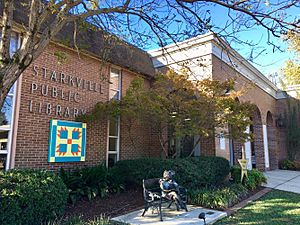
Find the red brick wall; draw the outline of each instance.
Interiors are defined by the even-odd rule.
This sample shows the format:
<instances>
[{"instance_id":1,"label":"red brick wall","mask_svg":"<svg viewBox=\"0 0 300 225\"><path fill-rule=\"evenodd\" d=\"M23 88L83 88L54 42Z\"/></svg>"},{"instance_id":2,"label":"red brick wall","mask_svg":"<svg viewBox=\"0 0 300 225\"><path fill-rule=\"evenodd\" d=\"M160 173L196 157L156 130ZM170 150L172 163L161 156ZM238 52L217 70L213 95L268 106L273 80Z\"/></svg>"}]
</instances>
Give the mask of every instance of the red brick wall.
<instances>
[{"instance_id":1,"label":"red brick wall","mask_svg":"<svg viewBox=\"0 0 300 225\"><path fill-rule=\"evenodd\" d=\"M54 111L48 115L46 113L46 104L48 103L55 107L58 103L62 108L66 107L91 110L98 101L108 101L108 92L109 85L106 79L102 79L108 75L108 66L103 66L99 60L83 55L79 58L76 52L51 44L46 49L42 55L36 60L32 64L23 74L17 137L16 144L15 167L20 168L30 167L31 168L38 168L55 169L61 167L72 167L98 164L104 162L106 158L107 144L107 129L108 125L106 120L92 122L87 124L87 132L86 161L73 163L48 163L48 148L50 119L70 120L74 120L74 116L66 117L62 114L58 115ZM121 124L121 149L120 153L121 159L130 158L142 155L148 154L149 148L149 134L139 126L134 127L132 133L134 138L137 143L137 147L134 151L123 126ZM36 77L33 67L34 65L39 68L45 67L52 71L56 71L58 76L59 72L63 72L66 75L70 75L90 81L92 85L89 87L89 83L85 84L86 89L79 88L74 85L60 83L60 79L56 82L54 78L52 80L43 78L41 69ZM64 98L70 90L73 94L71 100L63 100L59 97L53 98L49 92L47 96L42 96L40 86L43 84L57 88L57 90L64 90ZM122 78L124 94L135 74L124 69ZM67 56L66 62L62 64L58 63L57 58L54 54L58 52L62 52ZM38 90L32 92L32 83L38 84ZM39 112L38 103L44 104L41 112ZM101 94L98 86L93 86L94 82L101 85ZM30 101L33 101L32 108L30 113ZM90 87L94 91L88 91Z\"/></svg>"},{"instance_id":2,"label":"red brick wall","mask_svg":"<svg viewBox=\"0 0 300 225\"><path fill-rule=\"evenodd\" d=\"M258 113L257 117L254 122L254 146L256 154L257 168L264 170L264 148L263 141L262 124L267 124L267 118L268 112L270 112L274 121L278 115L279 111L278 107L279 101L257 86L248 80L240 74L234 69L222 61L217 57L213 55L212 60L213 67L212 68L212 79L220 80L223 81L229 78L234 78L236 82L235 86L237 90L242 89L246 90L246 93L242 95L239 99L239 101L244 102L248 101L256 105L258 110L257 113ZM268 139L273 143L269 143L269 151L270 160L278 162L279 158L278 153L279 151L284 152L286 151L284 138L284 133L280 132L274 125L272 131L268 135ZM242 153L238 152L234 152L234 160L236 161L240 154ZM239 145L234 148L235 151L240 151L241 145ZM271 162L272 168L276 168L276 164L272 163ZM274 143L274 139L279 140ZM276 151L274 152L270 152L271 151Z\"/></svg>"}]
</instances>

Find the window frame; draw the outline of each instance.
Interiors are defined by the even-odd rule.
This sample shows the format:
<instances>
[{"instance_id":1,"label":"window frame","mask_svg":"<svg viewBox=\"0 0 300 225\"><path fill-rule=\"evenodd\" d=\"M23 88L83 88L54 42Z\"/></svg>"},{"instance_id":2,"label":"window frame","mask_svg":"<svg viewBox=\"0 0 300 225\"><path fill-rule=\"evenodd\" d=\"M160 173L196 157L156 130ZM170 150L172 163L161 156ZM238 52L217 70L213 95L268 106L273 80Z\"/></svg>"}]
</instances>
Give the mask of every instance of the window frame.
<instances>
[{"instance_id":1,"label":"window frame","mask_svg":"<svg viewBox=\"0 0 300 225\"><path fill-rule=\"evenodd\" d=\"M110 120L107 121L107 141L106 160L106 167L108 167L109 155L116 155L116 162L120 160L120 122L121 120L119 116L116 120L117 122L117 136L113 135L110 135ZM108 80L111 80L111 76L113 72L112 73L113 70L118 71L118 81L118 85L117 89L110 87L109 88L109 92L108 94L109 100L115 99L116 100L121 100L122 82L122 72L121 68L115 67L111 67L109 71L110 71L110 75L109 73L110 79ZM110 151L109 146L110 148L110 140L113 140L111 139L116 139L116 150L114 151ZM110 98L111 91L116 92L117 94L117 98ZM113 73L116 74L117 74L117 73ZM109 87L111 84L110 82L110 84Z\"/></svg>"},{"instance_id":2,"label":"window frame","mask_svg":"<svg viewBox=\"0 0 300 225\"><path fill-rule=\"evenodd\" d=\"M8 135L7 148L6 150L0 150L0 154L2 155L6 155L6 164L4 169L7 170L11 169L10 168L10 164L12 148L13 137L15 117L16 104L17 92L18 85L18 81L16 81L12 87L13 88L13 92L11 93L10 91L7 95L7 96L12 97L12 105L11 118L11 122L9 125L9 127L1 126L0 125L0 130L3 131L8 131ZM17 51L18 48L20 48L21 40L21 35L18 33L14 31L13 30L12 37L15 37L16 46L17 49L16 49L9 51L13 51L9 53L12 55Z\"/></svg>"}]
</instances>

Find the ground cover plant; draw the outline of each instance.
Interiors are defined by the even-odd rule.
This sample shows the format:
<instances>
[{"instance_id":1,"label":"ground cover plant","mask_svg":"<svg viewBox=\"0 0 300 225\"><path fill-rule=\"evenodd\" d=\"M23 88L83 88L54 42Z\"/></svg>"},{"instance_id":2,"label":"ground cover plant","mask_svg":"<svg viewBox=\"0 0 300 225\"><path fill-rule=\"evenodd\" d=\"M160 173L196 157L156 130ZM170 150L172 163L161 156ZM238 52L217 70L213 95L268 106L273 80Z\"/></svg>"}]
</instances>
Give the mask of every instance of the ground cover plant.
<instances>
[{"instance_id":1,"label":"ground cover plant","mask_svg":"<svg viewBox=\"0 0 300 225\"><path fill-rule=\"evenodd\" d=\"M97 166L81 168L81 169L78 168L72 171L67 171L63 169L59 170L59 174L62 179L67 187L69 192L69 202L73 203L73 204L84 197L85 197L91 200L98 196L101 197L105 197L110 193L114 193L119 191L123 189L123 187L121 184L117 185L117 181L111 182L109 178L109 172L104 165L99 165Z\"/></svg>"},{"instance_id":2,"label":"ground cover plant","mask_svg":"<svg viewBox=\"0 0 300 225\"><path fill-rule=\"evenodd\" d=\"M232 181L224 185L217 187L203 188L199 188L193 189L189 191L189 203L209 208L223 210L234 205L257 189L261 184L266 182L266 178L262 172L255 170L248 171L248 177L244 178L242 183L240 178L241 174L241 170L239 166L235 166L231 168L231 173Z\"/></svg>"},{"instance_id":3,"label":"ground cover plant","mask_svg":"<svg viewBox=\"0 0 300 225\"><path fill-rule=\"evenodd\" d=\"M102 217L104 216L97 217L91 220L86 221L80 216L75 216L70 218L65 221L58 221L50 222L44 225L127 225L124 223L112 221L108 218Z\"/></svg>"},{"instance_id":4,"label":"ground cover plant","mask_svg":"<svg viewBox=\"0 0 300 225\"><path fill-rule=\"evenodd\" d=\"M243 184L246 188L250 190L254 190L257 187L267 182L267 180L263 173L255 169L251 169L253 170L248 170L247 174L249 174L243 180ZM231 169L231 174L232 178L235 183L240 183L241 181L241 170L239 166L233 166Z\"/></svg>"},{"instance_id":5,"label":"ground cover plant","mask_svg":"<svg viewBox=\"0 0 300 225\"><path fill-rule=\"evenodd\" d=\"M238 211L237 213L230 217L225 218L214 224L219 225L226 225L249 224L277 225L283 225L281 224L290 225L298 225L300 220L300 195L298 194L287 192L282 191L274 190L264 196L260 199L252 203Z\"/></svg>"},{"instance_id":6,"label":"ground cover plant","mask_svg":"<svg viewBox=\"0 0 300 225\"><path fill-rule=\"evenodd\" d=\"M287 159L280 161L279 166L280 169L289 170L299 170L300 172L300 162L294 161Z\"/></svg>"},{"instance_id":7,"label":"ground cover plant","mask_svg":"<svg viewBox=\"0 0 300 225\"><path fill-rule=\"evenodd\" d=\"M217 188L210 188L198 189L189 191L189 203L192 204L214 209L218 209L223 210L229 207L230 207L246 196L247 196L248 192L247 188L241 184L232 184L234 185L229 185Z\"/></svg>"}]
</instances>

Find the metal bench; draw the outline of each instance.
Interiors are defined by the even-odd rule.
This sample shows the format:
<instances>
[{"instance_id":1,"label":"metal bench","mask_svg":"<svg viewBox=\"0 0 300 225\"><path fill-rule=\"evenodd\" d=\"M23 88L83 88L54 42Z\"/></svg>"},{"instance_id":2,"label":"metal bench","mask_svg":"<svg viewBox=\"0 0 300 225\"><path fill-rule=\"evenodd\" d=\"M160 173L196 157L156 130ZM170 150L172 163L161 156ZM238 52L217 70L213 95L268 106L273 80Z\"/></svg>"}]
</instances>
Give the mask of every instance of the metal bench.
<instances>
[{"instance_id":1,"label":"metal bench","mask_svg":"<svg viewBox=\"0 0 300 225\"><path fill-rule=\"evenodd\" d=\"M167 208L170 208L173 203L175 203L175 200L173 200L166 198L162 196L162 189L161 191L159 180L160 182L160 178L153 178L155 179L151 179L143 180L143 192L145 205L144 208L142 215L143 217L148 210L148 209L152 208L152 214L155 209L157 210L160 217L161 222L162 220L162 203L167 202L168 204ZM187 201L187 192L185 188L181 187L179 187L179 192L178 194L181 199L182 202L186 211L187 211L187 205L186 207ZM176 210L179 210L178 206Z\"/></svg>"}]
</instances>

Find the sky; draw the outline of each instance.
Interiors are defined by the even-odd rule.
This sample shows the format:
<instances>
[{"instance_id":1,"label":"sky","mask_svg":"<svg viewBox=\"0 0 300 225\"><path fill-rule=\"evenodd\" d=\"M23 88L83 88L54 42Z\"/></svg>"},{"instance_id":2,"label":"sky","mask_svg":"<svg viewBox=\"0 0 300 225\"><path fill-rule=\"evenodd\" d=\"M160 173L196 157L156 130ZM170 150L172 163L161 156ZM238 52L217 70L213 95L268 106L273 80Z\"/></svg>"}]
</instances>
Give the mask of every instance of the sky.
<instances>
[{"instance_id":1,"label":"sky","mask_svg":"<svg viewBox=\"0 0 300 225\"><path fill-rule=\"evenodd\" d=\"M273 50L273 46L267 44L267 34L266 30L259 26L256 26L256 28L248 29L242 33L236 34L241 40L247 40L258 44L255 48L245 45L238 44L235 42L230 44L233 48L239 52L242 56L249 60L251 54L254 58L252 64L266 76L267 76L276 72L280 74L280 69L284 66L284 62L289 59L293 57L293 53L287 51L287 43L279 38L271 37L271 39L276 45L281 47L283 51ZM228 17L226 17L228 9L223 7L217 6L210 6L209 8L211 15L211 23L220 27L224 27L225 22L227 21ZM300 9L295 8L284 12L288 17L293 18L297 17L300 18ZM156 46L152 46L152 50L158 47Z\"/></svg>"},{"instance_id":2,"label":"sky","mask_svg":"<svg viewBox=\"0 0 300 225\"><path fill-rule=\"evenodd\" d=\"M267 33L265 29L261 27L257 26L256 29L250 29L237 35L243 40L250 40L259 45L254 48L253 54L254 58L258 53L259 55L253 61L253 65L258 69L265 75L268 76L269 74L277 72L280 73L280 69L284 66L284 62L290 58L293 58L293 53L287 50L287 43L281 39L275 37L271 37L271 40L277 45L281 47L283 51L273 50L273 46L267 44ZM223 16L226 12L226 10L221 8L215 7L215 9L211 10L212 18L212 22L219 25L219 26L223 26L225 20ZM244 45L233 43L231 46L238 51L241 55L247 59L249 59L250 53L251 55L252 48ZM300 18L300 9L293 9L285 12L291 18L297 17ZM259 53L263 50L265 50L260 54Z\"/></svg>"}]
</instances>

